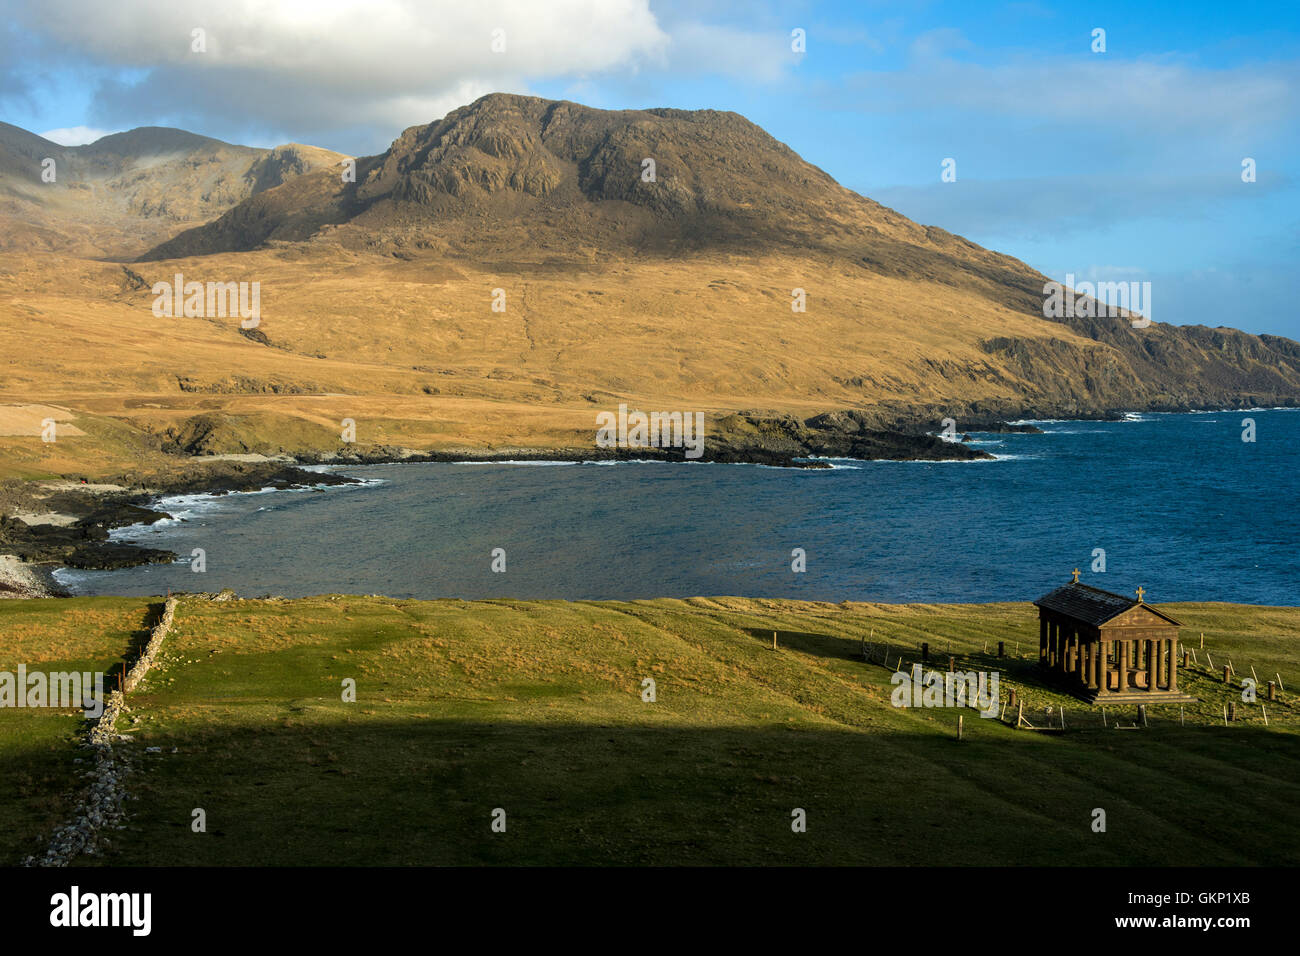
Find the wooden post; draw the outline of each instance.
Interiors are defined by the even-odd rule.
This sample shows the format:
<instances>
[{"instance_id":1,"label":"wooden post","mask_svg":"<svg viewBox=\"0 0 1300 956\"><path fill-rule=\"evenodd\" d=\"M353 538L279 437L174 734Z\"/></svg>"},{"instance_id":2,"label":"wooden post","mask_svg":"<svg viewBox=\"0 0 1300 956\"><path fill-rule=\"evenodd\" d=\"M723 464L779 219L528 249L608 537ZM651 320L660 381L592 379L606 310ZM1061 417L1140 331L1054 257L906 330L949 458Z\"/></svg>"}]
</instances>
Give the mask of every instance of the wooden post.
<instances>
[{"instance_id":1,"label":"wooden post","mask_svg":"<svg viewBox=\"0 0 1300 956\"><path fill-rule=\"evenodd\" d=\"M1017 698L1018 700L1017 692L1013 687L1009 692L1009 705L1013 707L1017 706Z\"/></svg>"},{"instance_id":2,"label":"wooden post","mask_svg":"<svg viewBox=\"0 0 1300 956\"><path fill-rule=\"evenodd\" d=\"M929 642L922 642L921 649L921 654L922 660L928 662L929 656Z\"/></svg>"},{"instance_id":3,"label":"wooden post","mask_svg":"<svg viewBox=\"0 0 1300 956\"><path fill-rule=\"evenodd\" d=\"M1147 726L1146 704L1138 704L1138 713L1144 727Z\"/></svg>"},{"instance_id":4,"label":"wooden post","mask_svg":"<svg viewBox=\"0 0 1300 956\"><path fill-rule=\"evenodd\" d=\"M1270 702L1276 700L1276 683L1270 680L1267 684L1267 698Z\"/></svg>"},{"instance_id":5,"label":"wooden post","mask_svg":"<svg viewBox=\"0 0 1300 956\"><path fill-rule=\"evenodd\" d=\"M1200 646L1202 650L1204 647L1204 635L1202 631L1200 634Z\"/></svg>"},{"instance_id":6,"label":"wooden post","mask_svg":"<svg viewBox=\"0 0 1300 956\"><path fill-rule=\"evenodd\" d=\"M1059 718L1060 716L1060 725L1062 730L1065 730L1065 720L1064 716L1065 708L1062 706L1060 709Z\"/></svg>"},{"instance_id":7,"label":"wooden post","mask_svg":"<svg viewBox=\"0 0 1300 956\"><path fill-rule=\"evenodd\" d=\"M1185 726L1184 707L1180 705L1180 726Z\"/></svg>"},{"instance_id":8,"label":"wooden post","mask_svg":"<svg viewBox=\"0 0 1300 956\"><path fill-rule=\"evenodd\" d=\"M1285 691L1285 688L1280 676L1280 673L1275 672L1275 676L1277 679L1278 686L1280 690Z\"/></svg>"},{"instance_id":9,"label":"wooden post","mask_svg":"<svg viewBox=\"0 0 1300 956\"><path fill-rule=\"evenodd\" d=\"M1268 726L1268 721L1266 709L1262 704L1261 709L1266 727Z\"/></svg>"},{"instance_id":10,"label":"wooden post","mask_svg":"<svg viewBox=\"0 0 1300 956\"><path fill-rule=\"evenodd\" d=\"M1023 701L1020 701L1018 705L1017 716L1017 728L1020 727L1023 720Z\"/></svg>"},{"instance_id":11,"label":"wooden post","mask_svg":"<svg viewBox=\"0 0 1300 956\"><path fill-rule=\"evenodd\" d=\"M1235 722L1236 716L1236 711L1235 702L1229 702L1227 705L1227 710L1228 720L1231 722Z\"/></svg>"},{"instance_id":12,"label":"wooden post","mask_svg":"<svg viewBox=\"0 0 1300 956\"><path fill-rule=\"evenodd\" d=\"M997 655L1000 659L1005 657L1005 641L998 641L998 651Z\"/></svg>"},{"instance_id":13,"label":"wooden post","mask_svg":"<svg viewBox=\"0 0 1300 956\"><path fill-rule=\"evenodd\" d=\"M1188 667L1189 653L1188 649L1184 648L1183 652L1183 656L1182 665L1185 670Z\"/></svg>"},{"instance_id":14,"label":"wooden post","mask_svg":"<svg viewBox=\"0 0 1300 956\"><path fill-rule=\"evenodd\" d=\"M777 641L777 632L773 630L772 639L772 650L778 650Z\"/></svg>"},{"instance_id":15,"label":"wooden post","mask_svg":"<svg viewBox=\"0 0 1300 956\"><path fill-rule=\"evenodd\" d=\"M1229 665L1224 665L1223 672L1223 682L1226 684L1230 683L1230 669Z\"/></svg>"},{"instance_id":16,"label":"wooden post","mask_svg":"<svg viewBox=\"0 0 1300 956\"><path fill-rule=\"evenodd\" d=\"M949 656L949 670L950 674L955 672L955 656Z\"/></svg>"},{"instance_id":17,"label":"wooden post","mask_svg":"<svg viewBox=\"0 0 1300 956\"><path fill-rule=\"evenodd\" d=\"M963 728L964 716L959 714L958 723L958 728L957 739L961 741L963 734Z\"/></svg>"},{"instance_id":18,"label":"wooden post","mask_svg":"<svg viewBox=\"0 0 1300 956\"><path fill-rule=\"evenodd\" d=\"M1254 679L1258 686L1259 680L1254 668L1251 664L1251 672Z\"/></svg>"}]
</instances>

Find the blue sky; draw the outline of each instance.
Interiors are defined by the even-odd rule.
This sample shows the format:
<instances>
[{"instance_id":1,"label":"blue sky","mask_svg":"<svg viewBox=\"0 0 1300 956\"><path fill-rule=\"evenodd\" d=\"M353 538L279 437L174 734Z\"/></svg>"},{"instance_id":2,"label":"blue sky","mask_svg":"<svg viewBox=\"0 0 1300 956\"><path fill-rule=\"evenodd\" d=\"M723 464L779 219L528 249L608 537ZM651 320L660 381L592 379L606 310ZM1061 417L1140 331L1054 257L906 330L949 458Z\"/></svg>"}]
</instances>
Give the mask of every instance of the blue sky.
<instances>
[{"instance_id":1,"label":"blue sky","mask_svg":"<svg viewBox=\"0 0 1300 956\"><path fill-rule=\"evenodd\" d=\"M557 0L549 4L486 0L472 4L409 0L287 0L280 2L169 0L8 0L13 13L0 32L0 119L70 142L140 125L171 125L253 146L298 140L357 154L381 151L400 132L494 89L566 98L604 108L662 107L732 109L750 118L847 186L926 224L938 225L1028 262L1050 277L1151 281L1156 321L1225 325L1300 338L1300 318L1288 292L1300 244L1300 11L1293 3L747 3ZM487 34L504 29L506 50L490 51ZM941 182L941 162L956 160L956 182ZM790 50L795 27L806 31L806 53ZM1242 182L1242 160L1256 161L1257 181ZM1105 29L1105 53L1092 51L1095 28ZM205 29L206 50L192 50L194 28Z\"/></svg>"}]
</instances>

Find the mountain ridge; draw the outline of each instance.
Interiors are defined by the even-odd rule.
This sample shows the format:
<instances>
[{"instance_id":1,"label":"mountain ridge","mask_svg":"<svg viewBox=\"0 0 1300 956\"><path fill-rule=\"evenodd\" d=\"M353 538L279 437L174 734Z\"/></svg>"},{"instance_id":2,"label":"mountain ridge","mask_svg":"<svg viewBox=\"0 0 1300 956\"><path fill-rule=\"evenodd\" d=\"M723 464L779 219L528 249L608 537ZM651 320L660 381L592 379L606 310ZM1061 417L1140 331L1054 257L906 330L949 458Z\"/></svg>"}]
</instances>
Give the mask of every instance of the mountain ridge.
<instances>
[{"instance_id":1,"label":"mountain ridge","mask_svg":"<svg viewBox=\"0 0 1300 956\"><path fill-rule=\"evenodd\" d=\"M1087 418L1127 412L1300 404L1300 344L1222 327L1131 324L1131 316L1046 318L1045 276L1026 264L934 226L924 226L846 188L737 113L664 109L605 111L565 102L495 93L400 134L382 155L357 158L355 183L331 162L314 167L297 146L260 154L273 168L263 189L252 158L240 163L246 197L218 211L231 191L212 196L213 218L178 232L164 211L125 210L168 238L116 266L54 244L0 268L0 320L20 343L58 337L79 347L37 350L11 361L0 400L60 402L114 449L289 454L307 460L398 458L421 454L580 453L594 442L593 413L611 408L690 409L706 413L727 456L739 458L851 447L866 432L936 432L949 417L960 431L1015 418ZM256 330L241 329L238 315L155 317L151 287L185 280L259 283L263 309ZM19 449L31 468L51 455L0 435L0 449ZM357 444L338 441L344 419L359 423ZM653 183L642 177L647 157L655 160Z\"/></svg>"},{"instance_id":2,"label":"mountain ridge","mask_svg":"<svg viewBox=\"0 0 1300 956\"><path fill-rule=\"evenodd\" d=\"M264 150L235 144L172 127L141 127L106 135L87 145L65 147L10 124L0 124L0 214L9 234L0 247L13 249L37 233L46 236L50 246L89 255L138 255L141 246L153 244L187 225L206 221L254 194L278 186L298 175L347 158L327 150L292 143ZM53 160L53 182L45 181L46 159Z\"/></svg>"}]
</instances>

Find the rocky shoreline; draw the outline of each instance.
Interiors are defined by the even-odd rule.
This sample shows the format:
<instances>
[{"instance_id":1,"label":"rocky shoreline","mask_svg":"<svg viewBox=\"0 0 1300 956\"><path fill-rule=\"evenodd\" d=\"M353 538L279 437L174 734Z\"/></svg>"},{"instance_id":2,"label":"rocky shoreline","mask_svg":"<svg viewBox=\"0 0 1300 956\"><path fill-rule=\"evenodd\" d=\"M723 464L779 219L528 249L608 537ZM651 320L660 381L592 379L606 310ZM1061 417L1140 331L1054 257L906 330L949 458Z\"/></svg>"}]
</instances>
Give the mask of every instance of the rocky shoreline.
<instances>
[{"instance_id":1,"label":"rocky shoreline","mask_svg":"<svg viewBox=\"0 0 1300 956\"><path fill-rule=\"evenodd\" d=\"M109 540L112 529L139 524L150 524L171 516L155 507L160 498L182 494L215 494L355 483L355 479L339 475L307 471L293 463L196 460L166 474L126 474L93 483L75 474L55 482L24 482L16 479L0 482L0 598L66 597L53 578L55 568L108 569L174 561L177 556L169 551Z\"/></svg>"},{"instance_id":2,"label":"rocky shoreline","mask_svg":"<svg viewBox=\"0 0 1300 956\"><path fill-rule=\"evenodd\" d=\"M160 499L181 494L215 494L355 483L355 479L329 472L309 471L302 466L379 464L400 462L583 461L652 460L755 464L791 468L830 468L826 458L917 460L975 460L992 458L985 452L917 429L910 433L883 427L864 412L835 412L802 421L790 416L728 415L714 422L699 459L687 459L683 448L524 448L417 451L401 447L377 446L336 453L302 454L279 460L258 455L185 457L170 472L128 473L92 482L84 475L68 475L55 482L0 481L0 598L67 597L52 575L57 567L103 570L174 561L178 557L169 551L110 540L111 530L132 525L147 525L172 516L157 507Z\"/></svg>"},{"instance_id":3,"label":"rocky shoreline","mask_svg":"<svg viewBox=\"0 0 1300 956\"><path fill-rule=\"evenodd\" d=\"M904 406L829 412L803 420L787 415L741 412L712 419L701 457L688 460L683 448L526 448L415 450L390 445L270 458L259 454L179 457L176 465L166 472L128 473L95 481L75 473L53 482L0 481L0 598L67 597L52 576L55 568L110 569L176 561L177 555L169 551L109 540L113 528L152 523L171 516L156 507L161 498L185 494L220 494L355 483L356 479L303 467L423 462L562 461L566 462L644 460L744 463L786 468L830 468L829 459L934 461L988 461L995 456L972 446L971 433L1039 433L1028 420L1121 420L1124 412L1049 408L958 408L949 413L930 407ZM953 423L946 438L938 434L949 417Z\"/></svg>"}]
</instances>

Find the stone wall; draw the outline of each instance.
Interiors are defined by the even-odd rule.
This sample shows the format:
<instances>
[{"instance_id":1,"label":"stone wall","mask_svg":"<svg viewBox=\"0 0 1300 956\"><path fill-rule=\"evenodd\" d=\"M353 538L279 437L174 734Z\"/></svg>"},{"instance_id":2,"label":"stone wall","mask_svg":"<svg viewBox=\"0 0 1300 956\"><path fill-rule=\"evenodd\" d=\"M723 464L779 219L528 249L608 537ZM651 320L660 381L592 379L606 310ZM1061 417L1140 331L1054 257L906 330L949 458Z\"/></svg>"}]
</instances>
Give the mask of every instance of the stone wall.
<instances>
[{"instance_id":1,"label":"stone wall","mask_svg":"<svg viewBox=\"0 0 1300 956\"><path fill-rule=\"evenodd\" d=\"M24 866L66 866L82 854L97 852L105 830L117 826L123 817L126 794L125 779L131 769L130 755L120 745L131 740L116 731L117 719L127 710L125 694L139 685L153 665L156 656L172 626L178 599L170 596L165 602L162 617L152 630L144 647L123 681L123 688L109 693L101 717L91 722L83 743L94 754L94 768L87 774L90 782L69 822L55 830L45 854L24 859Z\"/></svg>"}]
</instances>

